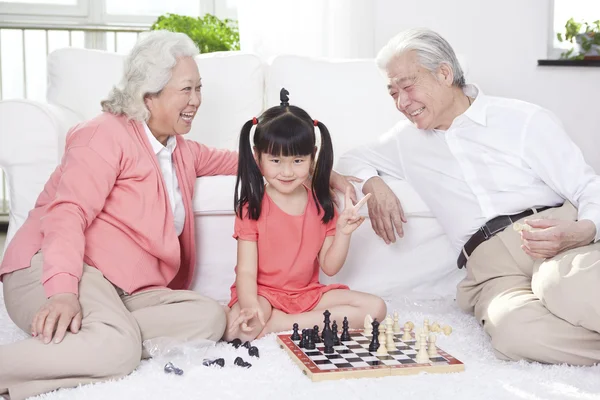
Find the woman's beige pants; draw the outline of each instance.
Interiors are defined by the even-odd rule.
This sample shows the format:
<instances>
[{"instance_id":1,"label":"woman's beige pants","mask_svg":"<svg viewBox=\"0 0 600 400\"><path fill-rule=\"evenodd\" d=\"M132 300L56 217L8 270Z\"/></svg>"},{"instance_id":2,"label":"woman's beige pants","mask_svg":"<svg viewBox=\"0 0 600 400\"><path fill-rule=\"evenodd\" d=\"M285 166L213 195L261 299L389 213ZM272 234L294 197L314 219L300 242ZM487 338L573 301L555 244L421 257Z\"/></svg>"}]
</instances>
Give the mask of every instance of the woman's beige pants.
<instances>
[{"instance_id":1,"label":"woman's beige pants","mask_svg":"<svg viewBox=\"0 0 600 400\"><path fill-rule=\"evenodd\" d=\"M547 363L566 363L576 365L590 365L600 362L600 242L564 252L550 259L533 260L521 248L520 234L510 227L478 246L467 262L467 277L459 284L457 298L459 306L464 310L474 314L490 337L496 355L503 360L526 360ZM578 211L567 201L562 207L549 209L529 218L544 218L576 221Z\"/></svg>"},{"instance_id":2,"label":"woman's beige pants","mask_svg":"<svg viewBox=\"0 0 600 400\"><path fill-rule=\"evenodd\" d=\"M153 290L132 295L119 294L116 288L96 268L85 265L79 287L79 299L83 314L82 329L76 334L68 333L60 344L44 344L38 337L0 346L0 395L8 392L12 400L20 399L61 388L122 377L132 372L143 358L147 358L149 354L142 350L142 341L162 337L174 338L182 341L200 339L219 340L225 330L226 320L223 308L216 302L193 291ZM7 274L3 277L4 299L9 315L18 327L30 335L33 317L46 300L41 280L42 266L42 254L38 253L32 258L31 267Z\"/></svg>"}]
</instances>

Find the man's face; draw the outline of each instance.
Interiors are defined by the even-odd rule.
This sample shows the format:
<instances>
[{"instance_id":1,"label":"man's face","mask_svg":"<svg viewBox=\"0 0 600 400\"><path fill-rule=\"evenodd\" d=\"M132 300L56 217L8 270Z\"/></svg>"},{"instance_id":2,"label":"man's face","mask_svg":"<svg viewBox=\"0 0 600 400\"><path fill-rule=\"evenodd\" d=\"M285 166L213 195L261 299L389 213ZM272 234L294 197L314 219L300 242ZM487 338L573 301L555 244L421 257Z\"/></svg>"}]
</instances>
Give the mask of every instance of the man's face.
<instances>
[{"instance_id":1,"label":"man's face","mask_svg":"<svg viewBox=\"0 0 600 400\"><path fill-rule=\"evenodd\" d=\"M413 50L392 59L386 68L388 79L388 90L394 101L397 109L401 112L419 129L447 129L452 121L447 122L444 116L450 106L452 97L451 84L453 80L448 81L448 69L445 65L433 74L419 63L417 55Z\"/></svg>"}]
</instances>

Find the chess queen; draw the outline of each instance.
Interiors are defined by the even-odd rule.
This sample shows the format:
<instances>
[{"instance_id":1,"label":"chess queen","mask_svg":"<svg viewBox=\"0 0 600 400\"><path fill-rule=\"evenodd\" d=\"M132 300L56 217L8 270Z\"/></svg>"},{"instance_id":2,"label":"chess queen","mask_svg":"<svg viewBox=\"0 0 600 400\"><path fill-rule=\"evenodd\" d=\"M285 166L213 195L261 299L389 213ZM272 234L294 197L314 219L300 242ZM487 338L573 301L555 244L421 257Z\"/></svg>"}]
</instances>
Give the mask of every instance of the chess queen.
<instances>
[{"instance_id":1,"label":"chess queen","mask_svg":"<svg viewBox=\"0 0 600 400\"><path fill-rule=\"evenodd\" d=\"M321 122L312 119L306 111L289 104L286 89L281 90L281 105L270 108L259 117L246 122L241 131L239 146L239 165L235 192L236 218L233 237L239 241L235 283L231 286L231 296L224 339L251 340L269 333L290 329L295 322L304 327L320 324L324 309L330 310L332 319L342 320L344 316L358 329L367 313L382 320L387 312L383 299L370 294L353 291L343 284L322 285L318 279L320 269L329 276L335 275L343 266L349 247L351 235L365 220L357 213L367 198L353 205L350 191L346 192L344 209L337 213L328 186L333 163L333 148L327 127ZM317 131L321 134L320 148L315 147ZM253 142L251 146L250 137L253 132Z\"/></svg>"}]
</instances>

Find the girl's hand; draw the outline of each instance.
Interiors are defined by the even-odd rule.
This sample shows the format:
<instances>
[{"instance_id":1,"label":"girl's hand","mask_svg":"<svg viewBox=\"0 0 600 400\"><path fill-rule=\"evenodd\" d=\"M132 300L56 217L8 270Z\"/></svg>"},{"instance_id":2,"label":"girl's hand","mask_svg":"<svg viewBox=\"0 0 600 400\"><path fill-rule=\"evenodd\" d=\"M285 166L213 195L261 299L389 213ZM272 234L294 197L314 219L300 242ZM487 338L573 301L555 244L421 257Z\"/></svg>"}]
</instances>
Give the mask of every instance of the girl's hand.
<instances>
[{"instance_id":1,"label":"girl's hand","mask_svg":"<svg viewBox=\"0 0 600 400\"><path fill-rule=\"evenodd\" d=\"M346 187L344 210L340 214L337 221L337 229L341 234L350 235L365 221L365 217L359 215L358 212L363 205L367 202L371 195L370 193L368 194L355 205L353 205L351 197L351 191L354 191L353 187Z\"/></svg>"},{"instance_id":2,"label":"girl's hand","mask_svg":"<svg viewBox=\"0 0 600 400\"><path fill-rule=\"evenodd\" d=\"M242 332L252 332L259 323L261 328L259 331L266 325L262 309L260 308L259 304L252 307L242 308L237 318L233 322L229 330L232 331L238 326Z\"/></svg>"}]
</instances>

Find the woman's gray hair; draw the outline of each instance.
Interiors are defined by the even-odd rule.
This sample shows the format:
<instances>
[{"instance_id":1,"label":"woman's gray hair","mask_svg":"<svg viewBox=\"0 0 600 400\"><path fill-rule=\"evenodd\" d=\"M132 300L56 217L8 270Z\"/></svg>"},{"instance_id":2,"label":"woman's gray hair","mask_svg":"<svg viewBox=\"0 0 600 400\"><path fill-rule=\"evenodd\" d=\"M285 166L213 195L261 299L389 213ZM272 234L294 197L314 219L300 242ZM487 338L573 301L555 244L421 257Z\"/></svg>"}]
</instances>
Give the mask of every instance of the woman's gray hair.
<instances>
[{"instance_id":1,"label":"woman's gray hair","mask_svg":"<svg viewBox=\"0 0 600 400\"><path fill-rule=\"evenodd\" d=\"M145 104L144 97L149 94L157 94L165 87L172 75L172 71L179 57L194 57L199 54L199 50L193 41L186 34L160 30L142 33L125 61L123 76L118 86L113 87L107 98L101 102L102 110L115 114L125 114L128 118L146 122L150 118L150 113Z\"/></svg>"},{"instance_id":2,"label":"woman's gray hair","mask_svg":"<svg viewBox=\"0 0 600 400\"><path fill-rule=\"evenodd\" d=\"M431 30L423 28L405 30L391 39L379 52L376 58L377 65L381 68L385 70L391 61L395 58L408 51L415 51L419 60L421 65L434 74L442 64L446 64L452 69L454 78L453 85L462 88L466 85L464 74L453 49L447 41L437 33Z\"/></svg>"}]
</instances>

